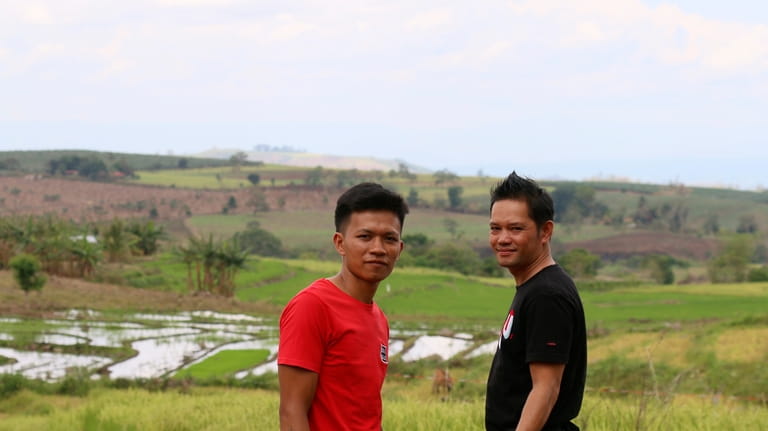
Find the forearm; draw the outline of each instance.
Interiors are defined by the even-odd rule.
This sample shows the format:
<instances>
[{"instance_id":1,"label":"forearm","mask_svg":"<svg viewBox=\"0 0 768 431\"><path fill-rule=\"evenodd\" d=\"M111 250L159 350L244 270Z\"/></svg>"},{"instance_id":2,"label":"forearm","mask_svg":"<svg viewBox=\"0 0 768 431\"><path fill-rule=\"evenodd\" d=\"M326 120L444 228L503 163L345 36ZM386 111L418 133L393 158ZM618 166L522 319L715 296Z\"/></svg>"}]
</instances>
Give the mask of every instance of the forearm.
<instances>
[{"instance_id":1,"label":"forearm","mask_svg":"<svg viewBox=\"0 0 768 431\"><path fill-rule=\"evenodd\" d=\"M306 412L303 412L281 407L280 410L280 431L309 431L310 429Z\"/></svg>"},{"instance_id":2,"label":"forearm","mask_svg":"<svg viewBox=\"0 0 768 431\"><path fill-rule=\"evenodd\" d=\"M529 394L521 414L521 419L515 431L539 431L543 427L547 420L557 399L558 395L557 388L534 388Z\"/></svg>"}]
</instances>

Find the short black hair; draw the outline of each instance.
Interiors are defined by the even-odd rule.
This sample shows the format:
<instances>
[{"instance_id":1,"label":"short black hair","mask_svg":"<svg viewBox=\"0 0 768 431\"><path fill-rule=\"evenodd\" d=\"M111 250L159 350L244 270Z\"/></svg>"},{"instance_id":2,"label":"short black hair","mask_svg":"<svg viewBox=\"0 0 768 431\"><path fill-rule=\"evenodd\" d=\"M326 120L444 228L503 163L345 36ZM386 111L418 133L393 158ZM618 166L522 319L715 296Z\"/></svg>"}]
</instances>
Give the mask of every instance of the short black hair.
<instances>
[{"instance_id":1,"label":"short black hair","mask_svg":"<svg viewBox=\"0 0 768 431\"><path fill-rule=\"evenodd\" d=\"M345 223L349 220L352 213L373 210L385 210L393 212L398 218L400 222L400 227L402 230L406 214L410 211L407 204L401 195L388 189L377 183L365 182L356 185L348 189L338 198L335 211L335 227L337 232L342 232Z\"/></svg>"},{"instance_id":2,"label":"short black hair","mask_svg":"<svg viewBox=\"0 0 768 431\"><path fill-rule=\"evenodd\" d=\"M545 223L550 220L554 220L554 205L551 196L532 179L518 176L514 171L506 178L498 182L491 190L491 201L490 208L492 208L495 202L506 199L517 200L523 200L528 204L529 212L529 216L535 223L538 229Z\"/></svg>"}]
</instances>

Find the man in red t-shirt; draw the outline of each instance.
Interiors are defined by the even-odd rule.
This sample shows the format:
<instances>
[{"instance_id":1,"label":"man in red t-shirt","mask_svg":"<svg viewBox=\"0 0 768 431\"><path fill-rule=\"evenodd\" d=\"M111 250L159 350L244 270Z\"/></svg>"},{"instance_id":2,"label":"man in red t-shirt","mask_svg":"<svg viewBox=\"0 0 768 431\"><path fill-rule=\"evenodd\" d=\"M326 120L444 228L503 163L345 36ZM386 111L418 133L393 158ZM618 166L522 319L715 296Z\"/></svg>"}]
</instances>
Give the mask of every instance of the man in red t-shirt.
<instances>
[{"instance_id":1,"label":"man in red t-shirt","mask_svg":"<svg viewBox=\"0 0 768 431\"><path fill-rule=\"evenodd\" d=\"M333 243L342 260L341 269L332 277L317 280L301 291L287 304L281 316L278 358L278 372L280 387L280 430L347 431L380 431L382 421L381 390L388 362L389 327L385 315L373 301L379 283L390 274L403 248L401 233L408 207L401 196L375 183L363 183L352 187L339 197L336 207Z\"/></svg>"}]
</instances>

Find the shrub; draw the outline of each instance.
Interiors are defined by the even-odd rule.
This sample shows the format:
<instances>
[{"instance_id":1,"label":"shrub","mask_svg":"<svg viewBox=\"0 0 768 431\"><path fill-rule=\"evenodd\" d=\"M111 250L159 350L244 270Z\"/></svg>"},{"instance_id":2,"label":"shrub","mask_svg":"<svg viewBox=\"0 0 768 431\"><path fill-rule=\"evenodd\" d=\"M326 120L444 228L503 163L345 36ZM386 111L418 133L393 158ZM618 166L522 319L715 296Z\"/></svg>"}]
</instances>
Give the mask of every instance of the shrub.
<instances>
[{"instance_id":1,"label":"shrub","mask_svg":"<svg viewBox=\"0 0 768 431\"><path fill-rule=\"evenodd\" d=\"M6 398L16 393L25 387L26 379L22 375L18 374L0 374L0 399Z\"/></svg>"},{"instance_id":2,"label":"shrub","mask_svg":"<svg viewBox=\"0 0 768 431\"><path fill-rule=\"evenodd\" d=\"M27 294L32 290L41 290L47 279L45 275L41 271L41 265L38 258L29 254L24 253L18 255L11 259L10 264L14 277L22 290Z\"/></svg>"},{"instance_id":3,"label":"shrub","mask_svg":"<svg viewBox=\"0 0 768 431\"><path fill-rule=\"evenodd\" d=\"M768 265L765 265L759 268L755 268L750 270L747 277L749 282L763 282L768 281Z\"/></svg>"}]
</instances>

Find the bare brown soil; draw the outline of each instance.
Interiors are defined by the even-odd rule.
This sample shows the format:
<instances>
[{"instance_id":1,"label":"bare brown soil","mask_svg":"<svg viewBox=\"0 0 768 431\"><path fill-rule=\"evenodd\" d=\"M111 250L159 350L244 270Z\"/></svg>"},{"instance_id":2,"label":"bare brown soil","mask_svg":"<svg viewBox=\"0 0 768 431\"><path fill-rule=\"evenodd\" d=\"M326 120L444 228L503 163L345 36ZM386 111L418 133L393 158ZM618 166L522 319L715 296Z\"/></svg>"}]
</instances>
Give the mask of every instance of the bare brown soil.
<instances>
[{"instance_id":1,"label":"bare brown soil","mask_svg":"<svg viewBox=\"0 0 768 431\"><path fill-rule=\"evenodd\" d=\"M564 245L565 249L583 248L604 258L611 259L622 258L639 255L662 254L684 259L705 260L715 255L718 249L718 244L716 240L674 234L667 232L634 232L598 239L572 242Z\"/></svg>"},{"instance_id":2,"label":"bare brown soil","mask_svg":"<svg viewBox=\"0 0 768 431\"><path fill-rule=\"evenodd\" d=\"M312 208L326 208L331 210L339 191L297 186L256 188L250 187L227 190L202 190L95 182L56 178L29 177L0 177L0 216L54 213L79 222L110 220L114 218L136 218L149 216L151 208L156 208L158 220L172 220L184 218L191 214L196 215L221 213L231 197L235 197L237 208L229 210L230 213L249 213L255 211L249 204L257 193L262 195L269 208L275 210L296 211Z\"/></svg>"},{"instance_id":3,"label":"bare brown soil","mask_svg":"<svg viewBox=\"0 0 768 431\"><path fill-rule=\"evenodd\" d=\"M209 295L183 295L178 293L119 286L101 283L94 283L81 280L51 276L42 291L26 294L18 287L9 271L0 271L0 316L18 316L42 318L54 317L54 313L74 309L114 310L150 312L168 312L202 310L213 310L222 312L243 313L255 315L274 314L279 313L278 308L272 305L260 303L242 302L235 299Z\"/></svg>"}]
</instances>

